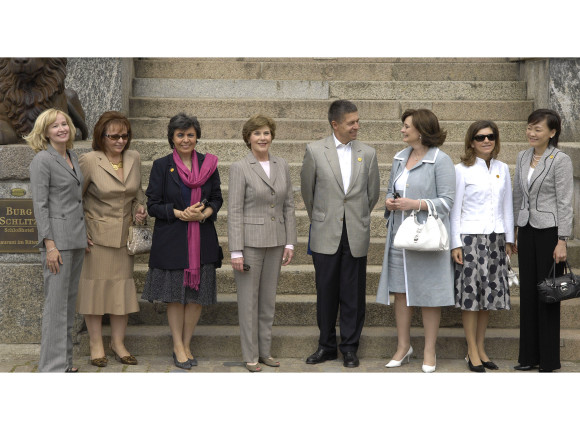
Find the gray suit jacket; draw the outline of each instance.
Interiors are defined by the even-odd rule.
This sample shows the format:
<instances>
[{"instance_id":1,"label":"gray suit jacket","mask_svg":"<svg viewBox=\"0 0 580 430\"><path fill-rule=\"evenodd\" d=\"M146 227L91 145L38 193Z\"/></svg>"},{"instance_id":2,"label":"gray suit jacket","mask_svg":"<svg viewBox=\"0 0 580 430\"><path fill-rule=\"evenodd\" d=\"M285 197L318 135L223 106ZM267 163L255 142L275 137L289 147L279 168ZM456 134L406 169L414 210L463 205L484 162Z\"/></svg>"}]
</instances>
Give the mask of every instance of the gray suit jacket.
<instances>
[{"instance_id":1,"label":"gray suit jacket","mask_svg":"<svg viewBox=\"0 0 580 430\"><path fill-rule=\"evenodd\" d=\"M528 175L534 149L530 148L519 153L517 158L514 182L514 219L517 226L523 227L529 223L534 228L543 229L558 226L558 236L571 236L572 232L573 209L572 205L573 191L573 169L570 157L558 149L550 145L544 152L533 173L528 186Z\"/></svg>"},{"instance_id":2,"label":"gray suit jacket","mask_svg":"<svg viewBox=\"0 0 580 430\"><path fill-rule=\"evenodd\" d=\"M70 168L63 157L49 144L46 150L41 151L36 154L29 167L34 211L37 224L39 242L36 246L44 248L43 239L54 239L57 249L62 250L78 249L87 247L87 238L82 201L82 194L83 176L76 155L73 151L68 151L71 160L74 167L74 171Z\"/></svg>"},{"instance_id":3,"label":"gray suit jacket","mask_svg":"<svg viewBox=\"0 0 580 430\"><path fill-rule=\"evenodd\" d=\"M346 222L349 244L352 255L357 258L367 255L370 241L370 214L379 197L380 182L376 150L355 139L351 144L352 168L349 189L344 191L338 156L333 135L307 145L301 172L301 192L311 223L310 247L313 252L332 255L337 251L342 234L343 222Z\"/></svg>"},{"instance_id":4,"label":"gray suit jacket","mask_svg":"<svg viewBox=\"0 0 580 430\"><path fill-rule=\"evenodd\" d=\"M297 243L296 226L294 207L293 192L288 165L285 160L270 154L270 179L266 174L262 167L251 152L245 158L232 164L230 168L229 181L228 212L228 243L230 251L243 251L245 246L254 247L274 247Z\"/></svg>"}]
</instances>

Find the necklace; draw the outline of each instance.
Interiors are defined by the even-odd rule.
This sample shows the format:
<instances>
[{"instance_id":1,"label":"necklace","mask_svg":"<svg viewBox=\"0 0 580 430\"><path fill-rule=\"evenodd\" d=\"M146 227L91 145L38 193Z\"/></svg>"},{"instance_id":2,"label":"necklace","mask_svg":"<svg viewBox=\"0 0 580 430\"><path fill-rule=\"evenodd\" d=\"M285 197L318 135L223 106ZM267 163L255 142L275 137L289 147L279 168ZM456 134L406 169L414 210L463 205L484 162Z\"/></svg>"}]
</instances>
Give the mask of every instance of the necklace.
<instances>
[{"instance_id":1,"label":"necklace","mask_svg":"<svg viewBox=\"0 0 580 430\"><path fill-rule=\"evenodd\" d=\"M532 158L531 167L535 168L538 164L541 159L542 155L536 155L535 152L532 154Z\"/></svg>"},{"instance_id":2,"label":"necklace","mask_svg":"<svg viewBox=\"0 0 580 430\"><path fill-rule=\"evenodd\" d=\"M114 170L116 171L120 168L123 168L123 164L122 159L117 163L114 163L109 160L110 163Z\"/></svg>"}]
</instances>

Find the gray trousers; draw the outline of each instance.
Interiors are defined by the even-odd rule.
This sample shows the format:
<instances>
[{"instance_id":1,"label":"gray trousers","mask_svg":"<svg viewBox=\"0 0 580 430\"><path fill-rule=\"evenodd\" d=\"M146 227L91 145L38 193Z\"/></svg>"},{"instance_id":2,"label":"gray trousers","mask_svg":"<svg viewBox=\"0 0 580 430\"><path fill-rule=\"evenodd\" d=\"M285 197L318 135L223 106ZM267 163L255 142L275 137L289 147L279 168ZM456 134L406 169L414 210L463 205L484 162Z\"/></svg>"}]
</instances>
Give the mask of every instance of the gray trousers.
<instances>
[{"instance_id":1,"label":"gray trousers","mask_svg":"<svg viewBox=\"0 0 580 430\"><path fill-rule=\"evenodd\" d=\"M38 368L39 372L64 372L73 365L73 353L72 330L74 320L79 280L84 259L85 249L75 249L59 251L63 260L59 274L51 274L46 264L46 252L41 250L44 280L44 305L42 321L40 358Z\"/></svg>"},{"instance_id":2,"label":"gray trousers","mask_svg":"<svg viewBox=\"0 0 580 430\"><path fill-rule=\"evenodd\" d=\"M233 271L237 290L238 308L242 356L244 362L257 362L259 357L269 357L272 338L271 334L275 308L276 292L281 266L284 246L260 248L245 247L243 251L244 263L251 266L250 270L246 272Z\"/></svg>"}]
</instances>

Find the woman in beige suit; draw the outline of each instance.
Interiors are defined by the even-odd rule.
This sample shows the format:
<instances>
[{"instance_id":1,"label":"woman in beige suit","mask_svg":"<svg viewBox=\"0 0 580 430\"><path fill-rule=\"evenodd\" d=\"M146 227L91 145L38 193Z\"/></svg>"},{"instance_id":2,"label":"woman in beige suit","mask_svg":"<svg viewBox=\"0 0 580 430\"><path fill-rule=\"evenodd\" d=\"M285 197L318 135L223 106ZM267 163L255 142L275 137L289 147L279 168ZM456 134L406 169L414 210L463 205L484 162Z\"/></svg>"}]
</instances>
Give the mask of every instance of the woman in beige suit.
<instances>
[{"instance_id":1,"label":"woman in beige suit","mask_svg":"<svg viewBox=\"0 0 580 430\"><path fill-rule=\"evenodd\" d=\"M103 114L95 125L92 145L93 151L80 157L79 164L85 179L83 190L84 207L89 245L80 280L77 307L77 311L84 315L90 339L90 363L99 367L105 367L108 361L104 349L102 338L102 316L110 313L111 335L110 346L117 360L124 364L134 365L138 362L127 350L124 343L128 314L139 311L133 275L133 256L128 255L126 247L129 227L134 220L139 223L147 219L144 205L145 197L141 187L140 157L137 151L128 150L131 139L131 126L126 117L118 112L110 111Z\"/></svg>"},{"instance_id":2,"label":"woman in beige suit","mask_svg":"<svg viewBox=\"0 0 580 430\"><path fill-rule=\"evenodd\" d=\"M251 372L262 371L258 362L277 368L281 364L271 357L270 351L276 292L281 265L289 265L293 256L293 246L296 242L296 227L292 186L287 162L283 159L270 154L269 149L275 136L276 124L271 118L261 115L255 115L244 124L242 132L243 138L250 152L245 158L231 165L229 180L228 215L228 242L237 290L239 319L242 353L246 368Z\"/></svg>"}]
</instances>

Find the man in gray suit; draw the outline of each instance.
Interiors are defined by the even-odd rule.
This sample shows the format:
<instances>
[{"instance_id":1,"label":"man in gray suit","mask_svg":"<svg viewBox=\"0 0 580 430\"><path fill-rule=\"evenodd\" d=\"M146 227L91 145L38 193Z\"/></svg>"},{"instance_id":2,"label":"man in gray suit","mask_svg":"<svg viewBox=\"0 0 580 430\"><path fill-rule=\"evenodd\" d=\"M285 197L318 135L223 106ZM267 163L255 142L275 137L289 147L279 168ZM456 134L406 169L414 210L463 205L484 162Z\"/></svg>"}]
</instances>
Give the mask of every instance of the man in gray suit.
<instances>
[{"instance_id":1,"label":"man in gray suit","mask_svg":"<svg viewBox=\"0 0 580 430\"><path fill-rule=\"evenodd\" d=\"M341 349L345 367L356 367L360 364L356 355L365 315L366 279L366 267L370 236L370 214L378 199L380 184L377 157L374 149L356 140L359 127L359 116L356 106L348 100L335 100L329 108L328 119L333 131L333 135L307 145L301 172L301 192L311 223L310 243L316 275L317 301L317 321L320 333L318 350L306 359L307 364L315 364L337 358L336 320L340 306L340 319Z\"/></svg>"}]
</instances>

